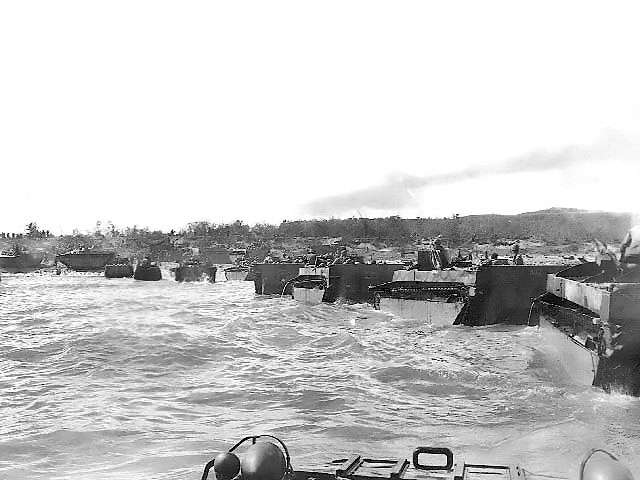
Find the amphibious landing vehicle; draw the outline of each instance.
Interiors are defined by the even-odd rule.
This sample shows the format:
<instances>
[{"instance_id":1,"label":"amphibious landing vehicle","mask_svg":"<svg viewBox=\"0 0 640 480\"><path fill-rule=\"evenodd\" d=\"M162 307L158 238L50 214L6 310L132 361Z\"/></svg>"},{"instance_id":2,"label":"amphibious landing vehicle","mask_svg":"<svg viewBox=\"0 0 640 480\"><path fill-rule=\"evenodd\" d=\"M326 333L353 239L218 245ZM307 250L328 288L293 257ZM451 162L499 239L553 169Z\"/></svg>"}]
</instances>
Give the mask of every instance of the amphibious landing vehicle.
<instances>
[{"instance_id":1,"label":"amphibious landing vehicle","mask_svg":"<svg viewBox=\"0 0 640 480\"><path fill-rule=\"evenodd\" d=\"M115 252L101 252L88 249L86 250L76 250L57 255L55 260L65 265L71 269L80 272L94 272L103 271L104 267L115 257Z\"/></svg>"},{"instance_id":2,"label":"amphibious landing vehicle","mask_svg":"<svg viewBox=\"0 0 640 480\"><path fill-rule=\"evenodd\" d=\"M141 262L137 264L134 273L134 279L138 280L147 281L158 281L162 279L162 275L161 270L159 266L156 262L151 262L149 258L145 257Z\"/></svg>"},{"instance_id":3,"label":"amphibious landing vehicle","mask_svg":"<svg viewBox=\"0 0 640 480\"><path fill-rule=\"evenodd\" d=\"M208 263L203 263L195 260L191 260L181 263L175 270L175 280L179 282L194 282L207 281L211 283L215 282L217 267L213 266Z\"/></svg>"},{"instance_id":4,"label":"amphibious landing vehicle","mask_svg":"<svg viewBox=\"0 0 640 480\"><path fill-rule=\"evenodd\" d=\"M298 276L288 281L291 285L293 298L298 301L309 304L318 304L322 302L330 282L329 267L303 267L299 269Z\"/></svg>"},{"instance_id":5,"label":"amphibious landing vehicle","mask_svg":"<svg viewBox=\"0 0 640 480\"><path fill-rule=\"evenodd\" d=\"M244 281L248 279L250 269L248 267L238 266L231 266L233 267L228 267L224 269L225 276L226 280L231 281Z\"/></svg>"},{"instance_id":6,"label":"amphibious landing vehicle","mask_svg":"<svg viewBox=\"0 0 640 480\"><path fill-rule=\"evenodd\" d=\"M546 341L553 349L558 361L577 383L601 387L607 391L614 390L640 397L640 279L637 274L623 274L611 260L602 259L597 262L583 263L549 275L546 282L546 292L532 303L529 325L538 325Z\"/></svg>"},{"instance_id":7,"label":"amphibious landing vehicle","mask_svg":"<svg viewBox=\"0 0 640 480\"><path fill-rule=\"evenodd\" d=\"M412 453L411 460L404 458L372 458L357 454L331 462L329 471L294 470L287 447L281 440L270 435L258 435L243 438L227 451L219 454L205 465L201 479L206 480L215 477L209 473L213 469L216 480L381 480L522 480L539 477L537 473L532 473L517 465L494 464L486 462L469 463L460 458L456 458L450 449L445 447L417 447ZM594 449L587 453L582 461L578 471L578 480L633 480L633 475L615 456L604 450ZM544 474L542 477L563 478Z\"/></svg>"},{"instance_id":8,"label":"amphibious landing vehicle","mask_svg":"<svg viewBox=\"0 0 640 480\"><path fill-rule=\"evenodd\" d=\"M0 270L11 273L24 273L39 269L42 265L45 256L45 252L30 253L20 250L14 250L13 252L0 254Z\"/></svg>"},{"instance_id":9,"label":"amphibious landing vehicle","mask_svg":"<svg viewBox=\"0 0 640 480\"><path fill-rule=\"evenodd\" d=\"M128 259L120 257L116 257L108 263L105 267L104 273L106 278L129 278L133 277L134 273L133 267Z\"/></svg>"},{"instance_id":10,"label":"amphibious landing vehicle","mask_svg":"<svg viewBox=\"0 0 640 480\"><path fill-rule=\"evenodd\" d=\"M328 267L331 281L323 295L323 301L332 302L341 299L351 302L367 302L369 298L369 286L391 281L394 272L403 266L399 264L361 264L335 264ZM291 280L299 276L302 263L263 263L253 265L252 270L256 294L271 295L293 295L293 285Z\"/></svg>"},{"instance_id":11,"label":"amphibious landing vehicle","mask_svg":"<svg viewBox=\"0 0 640 480\"><path fill-rule=\"evenodd\" d=\"M477 270L466 269L425 271L413 270L399 270L394 272L392 281L387 283L370 287L374 309L394 314L402 318L422 320L431 325L449 325L461 323L467 310L467 306L476 293Z\"/></svg>"},{"instance_id":12,"label":"amphibious landing vehicle","mask_svg":"<svg viewBox=\"0 0 640 480\"><path fill-rule=\"evenodd\" d=\"M419 252L417 269L395 271L391 281L370 287L370 294L374 308L406 318L420 320L433 325L445 325L460 324L477 326L500 323L517 324L526 324L532 299L544 292L547 274L557 272L565 267L558 265L482 265L470 268L462 268L454 266L441 269L431 259L431 251Z\"/></svg>"}]
</instances>

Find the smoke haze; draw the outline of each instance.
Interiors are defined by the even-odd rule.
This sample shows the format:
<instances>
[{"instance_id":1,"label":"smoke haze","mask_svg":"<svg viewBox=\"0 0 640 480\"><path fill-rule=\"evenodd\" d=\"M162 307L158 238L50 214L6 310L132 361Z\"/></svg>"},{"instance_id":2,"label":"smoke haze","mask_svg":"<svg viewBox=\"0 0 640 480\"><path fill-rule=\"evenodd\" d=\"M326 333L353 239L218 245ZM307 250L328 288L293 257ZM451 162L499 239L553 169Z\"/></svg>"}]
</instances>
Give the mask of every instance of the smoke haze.
<instances>
[{"instance_id":1,"label":"smoke haze","mask_svg":"<svg viewBox=\"0 0 640 480\"><path fill-rule=\"evenodd\" d=\"M335 215L364 208L383 209L391 207L398 209L415 204L414 192L420 189L437 186L450 185L465 181L482 179L489 176L528 173L539 173L555 171L571 172L579 168L591 168L599 162L608 166L610 161L631 162L640 160L640 136L607 129L592 145L571 145L556 151L537 151L501 162L475 166L458 171L422 177L398 174L390 177L383 184L338 195L321 198L309 202L302 207L304 212L311 215L322 216Z\"/></svg>"}]
</instances>

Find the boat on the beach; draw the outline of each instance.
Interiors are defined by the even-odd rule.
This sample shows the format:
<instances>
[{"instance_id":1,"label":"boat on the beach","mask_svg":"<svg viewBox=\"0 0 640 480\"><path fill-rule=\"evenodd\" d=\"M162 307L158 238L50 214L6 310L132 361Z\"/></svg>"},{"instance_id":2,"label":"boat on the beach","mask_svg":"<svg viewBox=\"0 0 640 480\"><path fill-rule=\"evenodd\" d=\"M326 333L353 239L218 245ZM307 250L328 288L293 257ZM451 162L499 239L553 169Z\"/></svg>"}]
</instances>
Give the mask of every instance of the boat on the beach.
<instances>
[{"instance_id":1,"label":"boat on the beach","mask_svg":"<svg viewBox=\"0 0 640 480\"><path fill-rule=\"evenodd\" d=\"M155 262L151 262L148 258L144 258L142 262L138 263L135 269L134 274L134 279L138 280L149 281L158 281L162 279L162 276L160 268Z\"/></svg>"},{"instance_id":2,"label":"boat on the beach","mask_svg":"<svg viewBox=\"0 0 640 480\"><path fill-rule=\"evenodd\" d=\"M108 263L105 267L104 273L106 278L129 278L134 276L134 270L129 260L125 258L117 257Z\"/></svg>"},{"instance_id":3,"label":"boat on the beach","mask_svg":"<svg viewBox=\"0 0 640 480\"><path fill-rule=\"evenodd\" d=\"M38 252L30 253L24 250L17 248L12 251L0 253L0 270L11 273L24 273L36 270L42 267L42 263L45 258L45 252Z\"/></svg>"},{"instance_id":4,"label":"boat on the beach","mask_svg":"<svg viewBox=\"0 0 640 480\"><path fill-rule=\"evenodd\" d=\"M238 266L231 266L233 267L228 267L224 269L225 277L227 281L244 281L248 279L250 269L248 267Z\"/></svg>"},{"instance_id":5,"label":"boat on the beach","mask_svg":"<svg viewBox=\"0 0 640 480\"><path fill-rule=\"evenodd\" d=\"M637 275L622 274L610 260L600 259L599 261L580 264L548 276L545 293L533 301L528 324L538 326L547 346L553 349L554 357L575 383L597 386L607 391L618 391L635 396L640 396L640 280Z\"/></svg>"},{"instance_id":6,"label":"boat on the beach","mask_svg":"<svg viewBox=\"0 0 640 480\"><path fill-rule=\"evenodd\" d=\"M381 480L526 480L528 476L535 477L541 476L515 464L494 463L483 459L473 462L468 462L453 453L450 448L441 446L417 446L409 458L376 458L363 454L355 454L330 461L326 466L312 470L298 469L293 468L289 451L283 441L273 435L255 435L242 438L226 452L221 452L205 465L201 479L232 480ZM593 449L586 453L577 469L579 480L634 480L631 471L611 453L602 449ZM564 478L543 473L545 478Z\"/></svg>"},{"instance_id":7,"label":"boat on the beach","mask_svg":"<svg viewBox=\"0 0 640 480\"><path fill-rule=\"evenodd\" d=\"M190 260L180 264L175 270L175 280L179 282L192 282L207 281L213 283L215 280L217 268L207 263L202 263L195 260Z\"/></svg>"},{"instance_id":8,"label":"boat on the beach","mask_svg":"<svg viewBox=\"0 0 640 480\"><path fill-rule=\"evenodd\" d=\"M71 269L80 272L96 272L103 271L104 267L114 258L116 252L108 252L89 249L83 249L81 250L74 250L62 254L56 255L55 261L59 262Z\"/></svg>"},{"instance_id":9,"label":"boat on the beach","mask_svg":"<svg viewBox=\"0 0 640 480\"><path fill-rule=\"evenodd\" d=\"M299 269L298 276L288 281L291 285L293 299L308 304L318 304L322 302L326 292L329 287L329 267L303 267Z\"/></svg>"}]
</instances>

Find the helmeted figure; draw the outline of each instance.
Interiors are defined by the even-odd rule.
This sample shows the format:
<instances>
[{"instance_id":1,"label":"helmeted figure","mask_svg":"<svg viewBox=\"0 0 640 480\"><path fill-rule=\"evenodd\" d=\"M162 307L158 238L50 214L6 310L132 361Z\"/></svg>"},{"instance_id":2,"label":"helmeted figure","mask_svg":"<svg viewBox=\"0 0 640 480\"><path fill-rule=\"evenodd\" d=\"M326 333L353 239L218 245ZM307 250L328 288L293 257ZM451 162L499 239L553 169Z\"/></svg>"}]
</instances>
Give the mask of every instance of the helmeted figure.
<instances>
[{"instance_id":1,"label":"helmeted figure","mask_svg":"<svg viewBox=\"0 0 640 480\"><path fill-rule=\"evenodd\" d=\"M629 230L622 242L620 250L620 262L623 264L632 264L636 265L640 264L640 225L637 225Z\"/></svg>"}]
</instances>

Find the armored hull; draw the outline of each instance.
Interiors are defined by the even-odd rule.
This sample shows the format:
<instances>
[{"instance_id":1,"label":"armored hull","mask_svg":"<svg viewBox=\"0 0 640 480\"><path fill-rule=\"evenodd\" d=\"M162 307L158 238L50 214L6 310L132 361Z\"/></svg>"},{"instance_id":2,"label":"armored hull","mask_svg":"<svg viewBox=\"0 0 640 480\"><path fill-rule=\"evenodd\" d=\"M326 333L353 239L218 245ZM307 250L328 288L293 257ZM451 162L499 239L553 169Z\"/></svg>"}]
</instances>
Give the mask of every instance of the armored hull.
<instances>
[{"instance_id":1,"label":"armored hull","mask_svg":"<svg viewBox=\"0 0 640 480\"><path fill-rule=\"evenodd\" d=\"M538 325L545 341L553 350L553 357L576 383L598 386L607 391L613 390L640 397L640 284L635 281L624 281L624 277L615 278L605 272L601 266L595 263L585 263L548 276L545 293L532 303L529 325Z\"/></svg>"},{"instance_id":2,"label":"armored hull","mask_svg":"<svg viewBox=\"0 0 640 480\"><path fill-rule=\"evenodd\" d=\"M420 446L415 448L409 458L375 458L370 455L354 454L331 461L323 467L307 470L294 470L288 448L283 441L273 435L250 435L237 442L226 452L222 452L205 465L201 479L219 478L270 479L286 478L290 480L387 480L526 480L529 476L536 477L542 476L563 478L558 476L537 474L514 464L498 464L480 459L470 463L453 453L450 448L439 446ZM580 480L609 479L633 479L632 473L616 456L601 448L595 448L587 452L580 463L577 476Z\"/></svg>"},{"instance_id":3,"label":"armored hull","mask_svg":"<svg viewBox=\"0 0 640 480\"><path fill-rule=\"evenodd\" d=\"M429 325L441 326L454 324L456 320L460 315L464 307L464 301L447 302L444 298L442 301L436 299L422 300L390 298L382 298L378 303L378 309L402 318L420 320Z\"/></svg>"},{"instance_id":4,"label":"armored hull","mask_svg":"<svg viewBox=\"0 0 640 480\"><path fill-rule=\"evenodd\" d=\"M158 281L162 279L162 275L159 266L155 265L144 265L140 264L136 266L134 274L134 279L138 280L149 281Z\"/></svg>"},{"instance_id":5,"label":"armored hull","mask_svg":"<svg viewBox=\"0 0 640 480\"><path fill-rule=\"evenodd\" d=\"M430 271L400 270L394 272L393 281L370 288L374 308L403 318L419 320L431 325L449 325L459 323L464 310L474 293L474 288L476 281L476 271L464 270L434 270Z\"/></svg>"},{"instance_id":6,"label":"armored hull","mask_svg":"<svg viewBox=\"0 0 640 480\"><path fill-rule=\"evenodd\" d=\"M56 256L56 261L61 263L73 270L80 272L97 272L102 271L107 264L114 258L115 254L114 252L99 252L83 251L81 252L69 252L62 254Z\"/></svg>"},{"instance_id":7,"label":"armored hull","mask_svg":"<svg viewBox=\"0 0 640 480\"><path fill-rule=\"evenodd\" d=\"M216 478L272 479L285 478L292 480L381 480L385 479L400 480L474 480L482 478L490 480L526 480L526 470L516 465L504 465L485 462L470 463L461 458L456 458L451 450L446 447L423 446L415 448L409 460L405 458L374 458L370 455L353 454L348 457L330 461L325 467L312 470L293 470L289 450L282 440L272 435L254 435L243 438L227 451L218 455L206 464L201 479L206 480ZM611 454L612 460L617 461Z\"/></svg>"},{"instance_id":8,"label":"armored hull","mask_svg":"<svg viewBox=\"0 0 640 480\"><path fill-rule=\"evenodd\" d=\"M317 285L312 287L293 287L293 296L294 300L308 304L313 305L322 303L326 289L321 285Z\"/></svg>"},{"instance_id":9,"label":"armored hull","mask_svg":"<svg viewBox=\"0 0 640 480\"><path fill-rule=\"evenodd\" d=\"M440 325L462 324L474 326L500 323L517 324L527 324L531 299L545 292L546 275L551 272L557 272L564 267L556 265L538 266L492 266L480 266L478 269L421 270L401 270L394 272L393 281L370 287L371 300L375 308L406 318L421 320L427 324Z\"/></svg>"},{"instance_id":10,"label":"armored hull","mask_svg":"<svg viewBox=\"0 0 640 480\"><path fill-rule=\"evenodd\" d=\"M249 274L249 269L241 267L229 267L224 270L226 280L231 281L246 281Z\"/></svg>"},{"instance_id":11,"label":"armored hull","mask_svg":"<svg viewBox=\"0 0 640 480\"><path fill-rule=\"evenodd\" d=\"M263 264L253 264L255 293L263 295L284 294L292 295L292 286L288 281L298 275L300 264L290 263L267 263Z\"/></svg>"},{"instance_id":12,"label":"armored hull","mask_svg":"<svg viewBox=\"0 0 640 480\"><path fill-rule=\"evenodd\" d=\"M337 264L324 268L329 268L329 276L331 281L324 294L323 301L332 302L341 299L353 302L367 302L369 298L369 287L375 285L392 280L393 272L399 269L402 265L392 264ZM292 285L291 280L300 274L300 264L292 263L274 263L272 264L253 264L252 269L255 276L254 281L256 294L279 294L292 295Z\"/></svg>"},{"instance_id":13,"label":"armored hull","mask_svg":"<svg viewBox=\"0 0 640 480\"><path fill-rule=\"evenodd\" d=\"M591 342L589 337L580 335L576 332L571 332L563 329L557 322L557 312L553 312L554 308L546 308L539 304L537 305L539 317L537 321L546 343L555 353L555 361L563 368L570 373L575 383L587 386L593 385L600 361L598 346ZM573 315L562 314L566 318Z\"/></svg>"},{"instance_id":14,"label":"armored hull","mask_svg":"<svg viewBox=\"0 0 640 480\"><path fill-rule=\"evenodd\" d=\"M129 264L106 264L104 273L106 278L128 278L133 277L134 273L133 267Z\"/></svg>"},{"instance_id":15,"label":"armored hull","mask_svg":"<svg viewBox=\"0 0 640 480\"><path fill-rule=\"evenodd\" d=\"M29 253L23 252L17 255L0 255L0 270L3 271L13 273L20 273L29 272L40 268L44 257L44 253Z\"/></svg>"},{"instance_id":16,"label":"armored hull","mask_svg":"<svg viewBox=\"0 0 640 480\"><path fill-rule=\"evenodd\" d=\"M292 290L292 296L297 301L309 304L317 304L321 303L330 284L329 275L330 270L329 267L320 268L312 267L304 267L299 269L299 275L291 280Z\"/></svg>"},{"instance_id":17,"label":"armored hull","mask_svg":"<svg viewBox=\"0 0 640 480\"><path fill-rule=\"evenodd\" d=\"M215 278L217 270L216 266L209 266L198 264L184 264L177 267L175 271L175 280L181 282L191 282L208 281L212 283L215 282Z\"/></svg>"}]
</instances>

